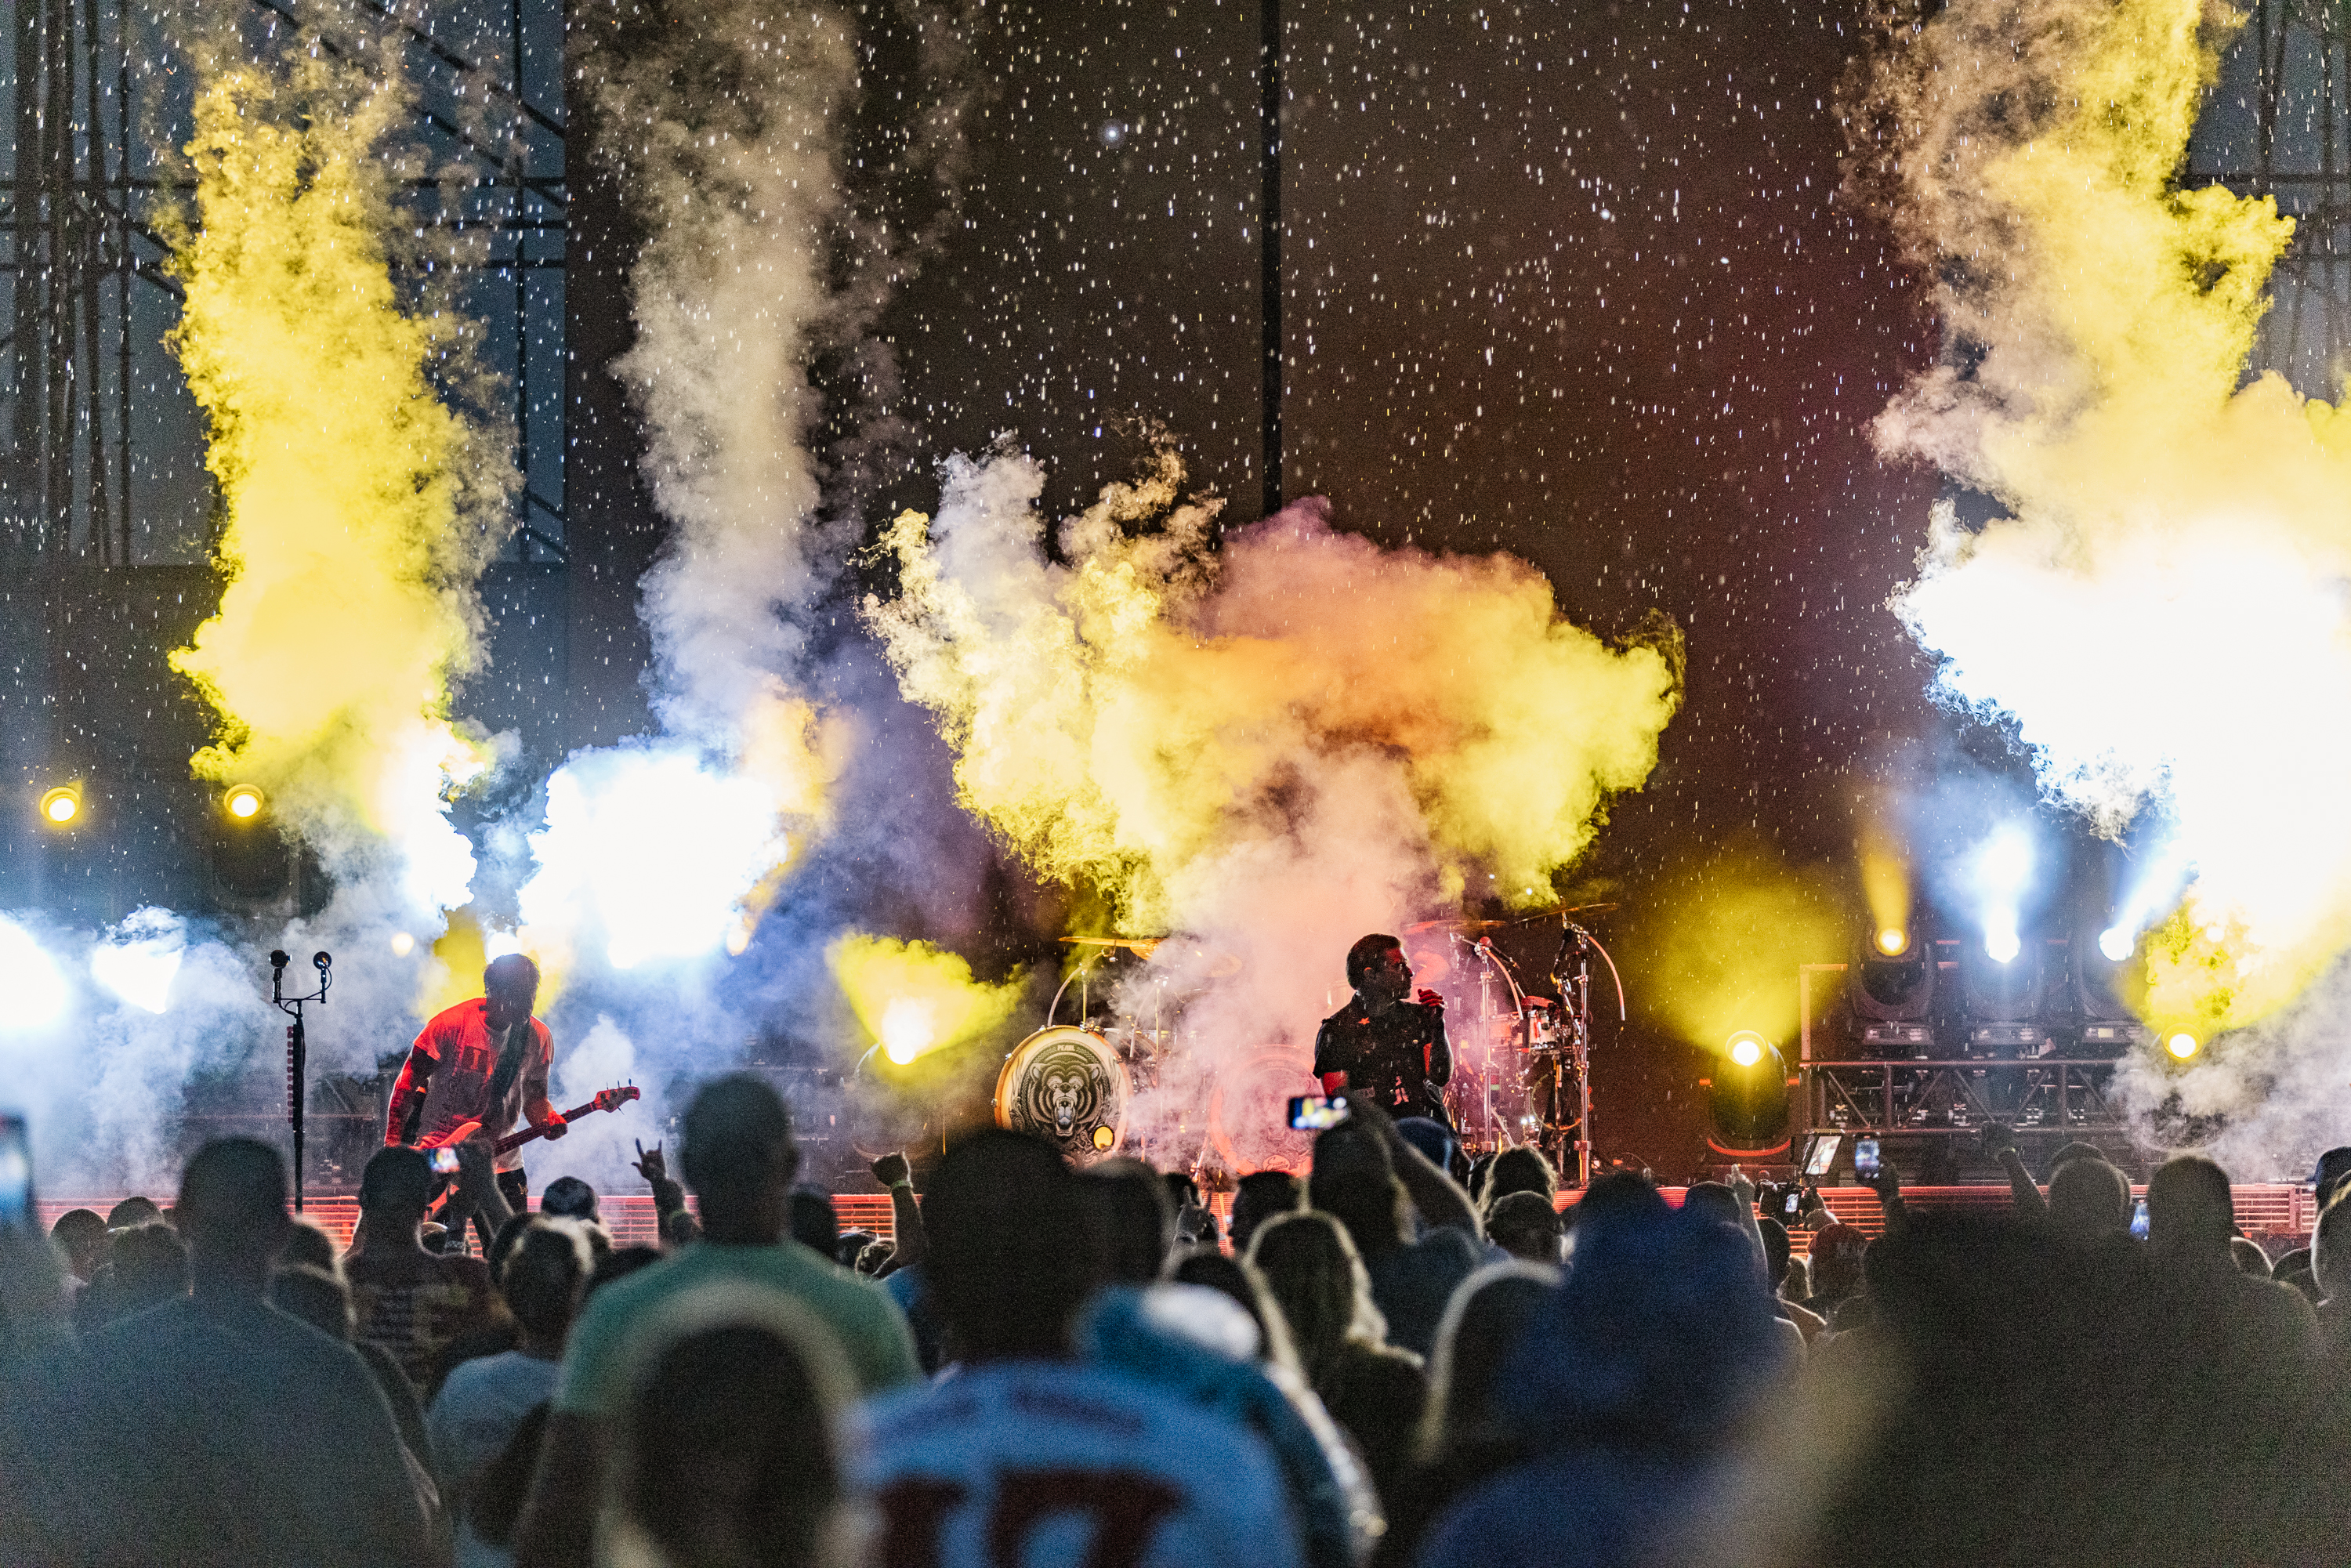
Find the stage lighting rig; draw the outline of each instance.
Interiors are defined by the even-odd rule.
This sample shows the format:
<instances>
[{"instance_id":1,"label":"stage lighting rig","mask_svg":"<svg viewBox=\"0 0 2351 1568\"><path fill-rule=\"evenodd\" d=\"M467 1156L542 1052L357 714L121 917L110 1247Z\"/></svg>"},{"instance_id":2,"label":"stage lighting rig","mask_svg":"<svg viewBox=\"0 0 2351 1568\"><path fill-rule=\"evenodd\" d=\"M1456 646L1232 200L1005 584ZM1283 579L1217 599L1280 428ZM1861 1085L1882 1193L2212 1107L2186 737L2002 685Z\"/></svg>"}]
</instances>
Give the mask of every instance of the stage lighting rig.
<instances>
[{"instance_id":1,"label":"stage lighting rig","mask_svg":"<svg viewBox=\"0 0 2351 1568\"><path fill-rule=\"evenodd\" d=\"M1937 946L1931 927L1920 910L1900 926L1889 922L1878 928L1856 956L1847 995L1855 1039L1867 1056L1913 1055L1929 1049L1934 1037L1932 1016L1938 977Z\"/></svg>"},{"instance_id":2,"label":"stage lighting rig","mask_svg":"<svg viewBox=\"0 0 2351 1568\"><path fill-rule=\"evenodd\" d=\"M2179 1031L2170 1035L2166 1041L2166 1051L2175 1059L2183 1062L2193 1058L2200 1049L2200 1042L2194 1034L2185 1031Z\"/></svg>"},{"instance_id":3,"label":"stage lighting rig","mask_svg":"<svg viewBox=\"0 0 2351 1568\"><path fill-rule=\"evenodd\" d=\"M79 783L54 787L40 798L39 813L44 824L54 831L68 830L79 821L83 814L82 790Z\"/></svg>"},{"instance_id":4,"label":"stage lighting rig","mask_svg":"<svg viewBox=\"0 0 2351 1568\"><path fill-rule=\"evenodd\" d=\"M2043 941L2012 934L2013 947L2003 959L1988 945L1962 944L1959 957L1962 1009L1970 1055L2033 1057L2048 1054L2051 1033L2041 1019L2044 991Z\"/></svg>"},{"instance_id":5,"label":"stage lighting rig","mask_svg":"<svg viewBox=\"0 0 2351 1568\"><path fill-rule=\"evenodd\" d=\"M257 787L241 784L231 788L222 798L223 809L231 819L241 823L252 822L262 815L266 806L266 797Z\"/></svg>"},{"instance_id":6,"label":"stage lighting rig","mask_svg":"<svg viewBox=\"0 0 2351 1568\"><path fill-rule=\"evenodd\" d=\"M2070 1011L2076 1032L2076 1053L2088 1058L2117 1058L2150 1038L2133 1008L2122 998L2138 985L2130 966L2137 942L2122 922L2111 918L2101 900L2094 900L2079 910L2067 946L2064 997L2051 998L2050 1012Z\"/></svg>"},{"instance_id":7,"label":"stage lighting rig","mask_svg":"<svg viewBox=\"0 0 2351 1568\"><path fill-rule=\"evenodd\" d=\"M1712 1130L1708 1142L1716 1152L1743 1158L1768 1155L1786 1145L1790 1108L1790 1077L1782 1052L1757 1030L1740 1030L1729 1037L1723 1048L1723 1061L1700 1084L1707 1091Z\"/></svg>"}]
</instances>

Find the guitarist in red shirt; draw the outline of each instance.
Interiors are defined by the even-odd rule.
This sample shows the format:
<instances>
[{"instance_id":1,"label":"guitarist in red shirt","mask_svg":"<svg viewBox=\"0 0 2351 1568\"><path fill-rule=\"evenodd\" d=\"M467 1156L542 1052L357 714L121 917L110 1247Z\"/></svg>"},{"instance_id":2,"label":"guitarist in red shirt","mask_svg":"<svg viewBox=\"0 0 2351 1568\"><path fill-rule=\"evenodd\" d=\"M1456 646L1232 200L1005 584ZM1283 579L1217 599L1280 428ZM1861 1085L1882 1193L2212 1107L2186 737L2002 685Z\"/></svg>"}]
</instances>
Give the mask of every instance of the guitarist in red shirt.
<instances>
[{"instance_id":1,"label":"guitarist in red shirt","mask_svg":"<svg viewBox=\"0 0 2351 1568\"><path fill-rule=\"evenodd\" d=\"M415 1040L389 1100L385 1144L436 1147L474 1125L493 1142L505 1135L520 1118L550 1140L564 1135L568 1124L548 1098L552 1035L532 1014L539 981L538 967L526 955L507 954L491 961L484 972L484 997L445 1009L431 1019ZM496 1156L497 1184L517 1213L526 1208L528 1184L519 1150L510 1150Z\"/></svg>"}]
</instances>

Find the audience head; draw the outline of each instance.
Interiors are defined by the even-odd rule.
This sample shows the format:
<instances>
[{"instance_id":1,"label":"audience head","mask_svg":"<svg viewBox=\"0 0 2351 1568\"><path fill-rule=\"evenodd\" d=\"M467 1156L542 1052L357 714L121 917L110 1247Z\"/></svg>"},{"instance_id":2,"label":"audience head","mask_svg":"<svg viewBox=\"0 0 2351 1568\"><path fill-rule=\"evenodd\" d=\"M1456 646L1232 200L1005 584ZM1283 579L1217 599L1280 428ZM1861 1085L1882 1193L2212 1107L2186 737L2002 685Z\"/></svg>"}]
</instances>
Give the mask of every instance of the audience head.
<instances>
[{"instance_id":1,"label":"audience head","mask_svg":"<svg viewBox=\"0 0 2351 1568\"><path fill-rule=\"evenodd\" d=\"M1121 1157L1102 1161L1087 1170L1084 1179L1101 1215L1101 1234L1107 1247L1106 1262L1110 1279L1116 1283L1146 1284L1158 1278L1173 1241L1175 1212L1169 1201L1168 1189L1159 1174L1139 1160Z\"/></svg>"},{"instance_id":2,"label":"audience head","mask_svg":"<svg viewBox=\"0 0 2351 1568\"><path fill-rule=\"evenodd\" d=\"M2049 1168L2053 1180L2056 1172L2068 1163L2082 1158L2105 1159L2105 1152L2095 1145L2081 1142L2071 1142L2059 1148L2051 1159Z\"/></svg>"},{"instance_id":3,"label":"audience head","mask_svg":"<svg viewBox=\"0 0 2351 1568\"><path fill-rule=\"evenodd\" d=\"M1765 1252L1768 1282L1774 1291L1778 1291L1787 1278L1792 1252L1792 1241L1788 1231L1777 1218L1763 1216L1758 1221Z\"/></svg>"},{"instance_id":4,"label":"audience head","mask_svg":"<svg viewBox=\"0 0 2351 1568\"><path fill-rule=\"evenodd\" d=\"M2351 1145L2329 1149L2319 1156L2312 1179L2315 1190L2314 1196L2316 1207L2322 1213L2346 1184L2351 1184Z\"/></svg>"},{"instance_id":5,"label":"audience head","mask_svg":"<svg viewBox=\"0 0 2351 1568\"><path fill-rule=\"evenodd\" d=\"M614 1249L598 1258L580 1292L580 1304L583 1305L599 1289L662 1260L663 1253L653 1247L639 1245Z\"/></svg>"},{"instance_id":6,"label":"audience head","mask_svg":"<svg viewBox=\"0 0 2351 1568\"><path fill-rule=\"evenodd\" d=\"M364 1166L358 1200L362 1215L369 1218L368 1232L371 1239L380 1239L387 1228L405 1236L420 1221L432 1197L435 1179L427 1155L419 1149L402 1146L386 1146L376 1151Z\"/></svg>"},{"instance_id":7,"label":"audience head","mask_svg":"<svg viewBox=\"0 0 2351 1568\"><path fill-rule=\"evenodd\" d=\"M1493 1410L1498 1375L1538 1308L1556 1286L1560 1276L1556 1270L1512 1262L1489 1265L1464 1281L1451 1298L1435 1340L1429 1367L1429 1396L1423 1431L1423 1457L1432 1461L1468 1445L1499 1439L1507 1435Z\"/></svg>"},{"instance_id":8,"label":"audience head","mask_svg":"<svg viewBox=\"0 0 2351 1568\"><path fill-rule=\"evenodd\" d=\"M118 1317L185 1295L189 1286L188 1248L178 1232L158 1221L111 1234L102 1271L104 1309L109 1317Z\"/></svg>"},{"instance_id":9,"label":"audience head","mask_svg":"<svg viewBox=\"0 0 2351 1568\"><path fill-rule=\"evenodd\" d=\"M1415 1115L1397 1118L1395 1124L1398 1134L1407 1145L1438 1169L1451 1174L1458 1144L1450 1131L1441 1123L1430 1117Z\"/></svg>"},{"instance_id":10,"label":"audience head","mask_svg":"<svg viewBox=\"0 0 2351 1568\"><path fill-rule=\"evenodd\" d=\"M106 1218L106 1228L110 1231L164 1222L163 1213L153 1201L142 1196L133 1196L119 1202L112 1207Z\"/></svg>"},{"instance_id":11,"label":"audience head","mask_svg":"<svg viewBox=\"0 0 2351 1568\"><path fill-rule=\"evenodd\" d=\"M1230 1238L1235 1253L1245 1256L1255 1230L1270 1218L1300 1209L1304 1202L1304 1186L1295 1175L1280 1170L1267 1170L1246 1175L1238 1182L1230 1218Z\"/></svg>"},{"instance_id":12,"label":"audience head","mask_svg":"<svg viewBox=\"0 0 2351 1568\"><path fill-rule=\"evenodd\" d=\"M1311 1381L1319 1381L1332 1371L1351 1338L1380 1343L1385 1330L1373 1303L1364 1267L1345 1228L1328 1214L1308 1211L1276 1218L1260 1228L1252 1241L1249 1259L1279 1308L1302 1371Z\"/></svg>"},{"instance_id":13,"label":"audience head","mask_svg":"<svg viewBox=\"0 0 2351 1568\"><path fill-rule=\"evenodd\" d=\"M1514 1146L1497 1153L1489 1170L1481 1200L1489 1211L1499 1199L1513 1193L1536 1193L1548 1202L1555 1197L1558 1186L1557 1174L1541 1150L1526 1146Z\"/></svg>"},{"instance_id":14,"label":"audience head","mask_svg":"<svg viewBox=\"0 0 2351 1568\"><path fill-rule=\"evenodd\" d=\"M1686 1189L1682 1207L1702 1212L1719 1221L1736 1226L1741 1221L1740 1202L1730 1187L1719 1182L1705 1181L1693 1184Z\"/></svg>"},{"instance_id":15,"label":"audience head","mask_svg":"<svg viewBox=\"0 0 2351 1568\"><path fill-rule=\"evenodd\" d=\"M2159 1166L2148 1183L2149 1240L2158 1250L2176 1255L2204 1254L2225 1257L2234 1228L2233 1201L2228 1175L2217 1163L2199 1155L2180 1155Z\"/></svg>"},{"instance_id":16,"label":"audience head","mask_svg":"<svg viewBox=\"0 0 2351 1568\"><path fill-rule=\"evenodd\" d=\"M1101 1279L1100 1247L1093 1208L1081 1182L1050 1145L1022 1134L987 1127L950 1147L929 1181L925 1211L928 1251L925 1269L942 1316L964 1358L976 1361L1024 1357L1059 1358L1068 1354L1072 1320Z\"/></svg>"},{"instance_id":17,"label":"audience head","mask_svg":"<svg viewBox=\"0 0 2351 1568\"><path fill-rule=\"evenodd\" d=\"M1646 1175L1628 1170L1614 1170L1595 1178L1571 1209L1572 1223L1580 1228L1586 1217L1619 1212L1653 1215L1666 1211L1669 1207Z\"/></svg>"},{"instance_id":18,"label":"audience head","mask_svg":"<svg viewBox=\"0 0 2351 1568\"><path fill-rule=\"evenodd\" d=\"M76 1278L88 1282L104 1259L109 1231L106 1221L92 1209L78 1207L62 1214L51 1229L50 1239L66 1268Z\"/></svg>"},{"instance_id":19,"label":"audience head","mask_svg":"<svg viewBox=\"0 0 2351 1568\"><path fill-rule=\"evenodd\" d=\"M577 1176L567 1176L559 1177L548 1185L542 1195L539 1212L555 1217L593 1222L599 1220L598 1194L590 1185Z\"/></svg>"},{"instance_id":20,"label":"audience head","mask_svg":"<svg viewBox=\"0 0 2351 1568\"><path fill-rule=\"evenodd\" d=\"M1366 1258L1378 1258L1405 1243L1408 1235L1407 1196L1395 1175L1390 1155L1377 1135L1358 1124L1343 1123L1316 1135L1308 1189L1311 1207L1337 1219L1347 1230L1358 1252Z\"/></svg>"},{"instance_id":21,"label":"audience head","mask_svg":"<svg viewBox=\"0 0 2351 1568\"><path fill-rule=\"evenodd\" d=\"M1245 1260L1206 1248L1190 1251L1175 1261L1167 1272L1171 1281L1217 1291L1242 1307L1258 1325L1261 1360L1295 1367L1295 1355L1284 1318L1257 1270Z\"/></svg>"},{"instance_id":22,"label":"audience head","mask_svg":"<svg viewBox=\"0 0 2351 1568\"><path fill-rule=\"evenodd\" d=\"M1560 1286L1541 1302L1498 1376L1496 1413L1540 1447L1571 1446L1638 1449L1652 1454L1698 1449L1720 1439L1776 1365L1775 1322L1747 1236L1701 1209L1613 1207L1578 1218L1574 1261Z\"/></svg>"},{"instance_id":23,"label":"audience head","mask_svg":"<svg viewBox=\"0 0 2351 1568\"><path fill-rule=\"evenodd\" d=\"M2339 1196L2320 1216L2314 1232L2311 1268L2325 1300L2351 1303L2351 1202Z\"/></svg>"},{"instance_id":24,"label":"audience head","mask_svg":"<svg viewBox=\"0 0 2351 1568\"><path fill-rule=\"evenodd\" d=\"M2248 1275L2263 1279L2272 1278L2273 1269L2267 1254L2258 1243L2248 1238L2238 1236L2231 1239L2230 1247L2232 1259L2239 1270Z\"/></svg>"},{"instance_id":25,"label":"audience head","mask_svg":"<svg viewBox=\"0 0 2351 1568\"><path fill-rule=\"evenodd\" d=\"M1472 1161L1465 1183L1466 1188L1474 1202L1482 1202L1490 1169L1497 1155L1489 1151Z\"/></svg>"},{"instance_id":26,"label":"audience head","mask_svg":"<svg viewBox=\"0 0 2351 1568\"><path fill-rule=\"evenodd\" d=\"M792 1299L763 1291L758 1306L699 1322L689 1316L661 1340L639 1348L614 1437L611 1537L622 1549L618 1560L716 1565L769 1564L812 1568L845 1560L844 1490L834 1437L844 1398L830 1370L826 1340Z\"/></svg>"},{"instance_id":27,"label":"audience head","mask_svg":"<svg viewBox=\"0 0 2351 1568\"><path fill-rule=\"evenodd\" d=\"M337 1249L333 1239L320 1227L306 1219L296 1219L289 1227L277 1260L280 1266L307 1266L320 1269L331 1273L336 1272Z\"/></svg>"},{"instance_id":28,"label":"audience head","mask_svg":"<svg viewBox=\"0 0 2351 1568\"><path fill-rule=\"evenodd\" d=\"M517 1233L496 1273L501 1297L528 1342L543 1347L561 1347L578 1307L585 1282L596 1264L581 1222L559 1217L551 1219L542 1215L531 1218Z\"/></svg>"},{"instance_id":29,"label":"audience head","mask_svg":"<svg viewBox=\"0 0 2351 1568\"><path fill-rule=\"evenodd\" d=\"M1809 1255L1813 1301L1834 1303L1853 1295L1861 1287L1863 1263L1869 1239L1855 1227L1836 1222L1813 1234Z\"/></svg>"},{"instance_id":30,"label":"audience head","mask_svg":"<svg viewBox=\"0 0 2351 1568\"><path fill-rule=\"evenodd\" d=\"M2094 1154L2067 1160L2056 1167L2048 1184L2048 1203L2052 1222L2063 1233L2083 1239L2127 1233L2134 1207L2127 1177L2117 1168Z\"/></svg>"},{"instance_id":31,"label":"audience head","mask_svg":"<svg viewBox=\"0 0 2351 1568\"><path fill-rule=\"evenodd\" d=\"M350 1340L354 1327L351 1303L346 1283L333 1272L305 1262L282 1264L274 1270L269 1279L268 1298L272 1305L334 1339Z\"/></svg>"},{"instance_id":32,"label":"audience head","mask_svg":"<svg viewBox=\"0 0 2351 1568\"><path fill-rule=\"evenodd\" d=\"M702 1200L705 1226L717 1229L723 1216L730 1231L738 1221L753 1231L780 1234L788 1218L788 1194L799 1165L799 1155L784 1101L767 1081L747 1073L733 1073L704 1085L689 1104L683 1124L682 1170L686 1183Z\"/></svg>"},{"instance_id":33,"label":"audience head","mask_svg":"<svg viewBox=\"0 0 2351 1568\"><path fill-rule=\"evenodd\" d=\"M1556 1265L1560 1261L1564 1227L1551 1197L1531 1190L1508 1193L1489 1205L1485 1223L1488 1235L1495 1244L1522 1261Z\"/></svg>"},{"instance_id":34,"label":"audience head","mask_svg":"<svg viewBox=\"0 0 2351 1568\"><path fill-rule=\"evenodd\" d=\"M841 1230L835 1204L830 1196L820 1189L804 1185L793 1187L789 1200L789 1232L792 1239L828 1258L835 1257Z\"/></svg>"},{"instance_id":35,"label":"audience head","mask_svg":"<svg viewBox=\"0 0 2351 1568\"><path fill-rule=\"evenodd\" d=\"M199 1282L232 1281L256 1295L266 1287L268 1267L283 1244L289 1224L286 1165L275 1148L248 1137L214 1139L200 1148L185 1168L176 1210L179 1228L188 1241L192 1274Z\"/></svg>"}]
</instances>

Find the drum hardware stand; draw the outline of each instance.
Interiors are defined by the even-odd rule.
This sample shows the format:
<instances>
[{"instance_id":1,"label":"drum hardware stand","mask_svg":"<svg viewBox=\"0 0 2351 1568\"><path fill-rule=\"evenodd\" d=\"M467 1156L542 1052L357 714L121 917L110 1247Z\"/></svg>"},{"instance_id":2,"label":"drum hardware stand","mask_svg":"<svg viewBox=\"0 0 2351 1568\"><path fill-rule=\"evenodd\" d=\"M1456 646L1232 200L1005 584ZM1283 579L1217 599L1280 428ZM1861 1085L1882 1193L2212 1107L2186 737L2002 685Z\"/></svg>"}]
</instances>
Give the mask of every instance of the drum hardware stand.
<instances>
[{"instance_id":1,"label":"drum hardware stand","mask_svg":"<svg viewBox=\"0 0 2351 1568\"><path fill-rule=\"evenodd\" d=\"M1617 988L1621 1025L1626 1015L1621 977L1605 950L1586 929L1562 917L1562 940L1554 962L1552 977L1561 987L1570 1029L1570 1053L1575 1065L1578 1082L1578 1113L1575 1123L1575 1186L1586 1189L1591 1185L1593 1151L1590 1056L1593 1035L1589 957L1596 951L1608 965ZM1558 1125L1560 1089L1555 1072L1552 1082L1552 1124ZM1573 974L1567 969L1572 954L1574 967Z\"/></svg>"},{"instance_id":2,"label":"drum hardware stand","mask_svg":"<svg viewBox=\"0 0 2351 1568\"><path fill-rule=\"evenodd\" d=\"M292 1138L292 1207L297 1213L303 1211L305 1123L307 1069L307 1042L303 1007L308 1002L323 1003L331 984L331 956L321 950L311 958L319 980L316 993L289 998L283 994L284 973L290 957L284 950L273 950L269 956L272 970L272 1002L294 1020L287 1027L287 1109Z\"/></svg>"}]
</instances>

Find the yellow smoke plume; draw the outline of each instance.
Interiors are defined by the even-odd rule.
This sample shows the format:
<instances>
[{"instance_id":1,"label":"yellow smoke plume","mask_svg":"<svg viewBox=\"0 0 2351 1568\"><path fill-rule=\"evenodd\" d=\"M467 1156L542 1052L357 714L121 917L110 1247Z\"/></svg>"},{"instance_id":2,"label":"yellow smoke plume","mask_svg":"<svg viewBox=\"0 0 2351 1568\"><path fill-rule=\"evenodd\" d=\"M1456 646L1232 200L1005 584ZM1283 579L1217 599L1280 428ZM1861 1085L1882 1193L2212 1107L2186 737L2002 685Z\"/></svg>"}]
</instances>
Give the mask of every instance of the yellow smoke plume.
<instances>
[{"instance_id":1,"label":"yellow smoke plume","mask_svg":"<svg viewBox=\"0 0 2351 1568\"><path fill-rule=\"evenodd\" d=\"M1130 929L1193 928L1217 883L1269 841L1307 839L1319 804L1344 803L1364 866L1402 852L1421 861L1385 876L1390 912L1491 892L1518 905L1547 901L1552 874L1588 845L1609 794L1638 786L1656 762L1657 737L1678 702L1678 639L1670 632L1617 650L1560 618L1548 581L1520 560L1390 551L1329 529L1318 501L1210 547L1215 506L1180 503L1183 466L1170 449L1138 484L1113 486L1059 533L1067 567L1045 559L1038 466L1007 451L985 462L950 461L939 527L917 512L900 516L883 541L900 570L901 596L866 603L909 697L934 710L954 749L960 799L1045 874L1102 889Z\"/></svg>"},{"instance_id":2,"label":"yellow smoke plume","mask_svg":"<svg viewBox=\"0 0 2351 1568\"><path fill-rule=\"evenodd\" d=\"M2007 506L2010 516L1971 534L1940 506L1918 579L1894 605L1921 643L1943 654L1946 693L2014 716L2049 791L2113 833L2154 804L2168 816L2195 875L2175 915L2144 944L2150 1024L2209 1034L2257 1020L2300 993L2351 932L2351 822L2339 800L2351 770L2351 632L2338 584L2351 574L2351 421L2269 374L2239 388L2272 267L2293 231L2270 201L2175 183L2201 97L2235 18L2198 0L1959 0L1886 52L1859 116L1864 180L1879 185L1914 256L1930 270L1954 352L1894 402L1877 429L1887 451L1925 455Z\"/></svg>"},{"instance_id":3,"label":"yellow smoke plume","mask_svg":"<svg viewBox=\"0 0 2351 1568\"><path fill-rule=\"evenodd\" d=\"M1666 1027L1691 1045L1721 1054L1733 1032L1750 1029L1780 1047L1792 1062L1799 1021L1798 966L1844 960L1851 926L1840 891L1824 873L1793 867L1765 841L1743 837L1708 857L1693 857L1669 868L1625 928L1622 956L1627 969L1643 977L1640 992Z\"/></svg>"},{"instance_id":4,"label":"yellow smoke plume","mask_svg":"<svg viewBox=\"0 0 2351 1568\"><path fill-rule=\"evenodd\" d=\"M827 962L858 1020L892 1062L904 1067L924 1055L975 1039L1004 1023L1026 989L1020 976L997 986L977 980L965 958L924 942L909 942L851 932L836 939L826 950Z\"/></svg>"},{"instance_id":5,"label":"yellow smoke plume","mask_svg":"<svg viewBox=\"0 0 2351 1568\"><path fill-rule=\"evenodd\" d=\"M172 266L187 298L172 341L211 426L206 463L218 483L225 523L216 559L227 581L219 610L172 659L219 711L224 738L193 759L201 777L259 782L339 873L363 869L374 845L390 840L414 902L446 906L465 902L473 857L446 819L445 789L484 769L489 757L448 722L447 679L476 658L472 580L501 534L506 465L435 393L425 373L449 328L402 310L387 262L396 167L386 149L412 109L397 71L360 70L314 49L266 66L203 53L194 109L194 223L178 235Z\"/></svg>"}]
</instances>

